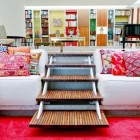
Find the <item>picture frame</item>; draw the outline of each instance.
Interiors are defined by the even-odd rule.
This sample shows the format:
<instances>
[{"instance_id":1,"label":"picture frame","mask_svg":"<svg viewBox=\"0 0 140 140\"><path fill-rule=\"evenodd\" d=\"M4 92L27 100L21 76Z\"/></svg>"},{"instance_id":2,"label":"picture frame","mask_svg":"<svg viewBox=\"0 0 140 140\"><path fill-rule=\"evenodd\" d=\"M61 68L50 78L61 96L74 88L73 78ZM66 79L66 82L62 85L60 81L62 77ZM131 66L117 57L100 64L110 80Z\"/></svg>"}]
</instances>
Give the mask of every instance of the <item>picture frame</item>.
<instances>
[{"instance_id":1,"label":"picture frame","mask_svg":"<svg viewBox=\"0 0 140 140\"><path fill-rule=\"evenodd\" d=\"M58 18L54 18L56 19L53 19L53 26L61 27L62 25L62 19Z\"/></svg>"}]
</instances>

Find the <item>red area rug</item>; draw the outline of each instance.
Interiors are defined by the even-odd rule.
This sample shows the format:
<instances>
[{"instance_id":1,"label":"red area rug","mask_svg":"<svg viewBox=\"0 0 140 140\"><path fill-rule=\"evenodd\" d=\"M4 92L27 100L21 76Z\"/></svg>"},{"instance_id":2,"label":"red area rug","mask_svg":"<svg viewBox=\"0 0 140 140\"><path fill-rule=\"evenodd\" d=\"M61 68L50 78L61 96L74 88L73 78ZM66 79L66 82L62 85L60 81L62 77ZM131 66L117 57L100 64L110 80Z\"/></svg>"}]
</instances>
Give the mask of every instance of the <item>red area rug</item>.
<instances>
[{"instance_id":1,"label":"red area rug","mask_svg":"<svg viewBox=\"0 0 140 140\"><path fill-rule=\"evenodd\" d=\"M140 140L140 118L107 118L109 122L110 126L107 128L102 128L82 129L52 129L34 128L30 128L28 125L31 119L31 117L9 117L1 116L0 119L0 140L83 140L109 140L107 139L116 140Z\"/></svg>"}]
</instances>

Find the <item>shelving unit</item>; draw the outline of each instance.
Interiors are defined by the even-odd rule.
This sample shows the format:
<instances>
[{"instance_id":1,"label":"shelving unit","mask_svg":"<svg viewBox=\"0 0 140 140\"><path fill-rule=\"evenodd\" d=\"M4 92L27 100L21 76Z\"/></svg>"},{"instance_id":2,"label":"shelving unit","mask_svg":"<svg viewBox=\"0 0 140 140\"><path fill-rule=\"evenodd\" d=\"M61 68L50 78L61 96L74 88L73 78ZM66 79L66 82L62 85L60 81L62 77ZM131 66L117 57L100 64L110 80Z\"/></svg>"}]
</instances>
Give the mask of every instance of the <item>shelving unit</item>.
<instances>
[{"instance_id":1,"label":"shelving unit","mask_svg":"<svg viewBox=\"0 0 140 140\"><path fill-rule=\"evenodd\" d=\"M130 23L131 11L130 9L108 9L110 10L104 9L90 9L89 12L89 23L88 36L90 44L90 46L119 46L120 44L120 35L122 31L122 29L126 24ZM50 16L50 11L46 9L38 10L25 9L25 16L26 34L26 38L22 39L22 45L25 46L34 46L36 42L49 42L49 38L51 30L49 30L55 27L54 22L50 24L54 26L49 25L51 19ZM75 10L63 10L64 12L64 16L63 14L59 19L64 21L61 22L61 24L64 22L63 26L64 28L60 32L64 32L64 36L67 37L75 36L79 36L79 32L80 26L78 29L78 10L74 9ZM66 41L65 46L78 46L78 42L67 42ZM99 31L103 26L104 33L99 33ZM56 27L60 26L61 27L62 25L57 25ZM56 15L54 19L57 19ZM51 31L54 32L54 31L55 30ZM63 15L62 19L61 18Z\"/></svg>"},{"instance_id":2,"label":"shelving unit","mask_svg":"<svg viewBox=\"0 0 140 140\"><path fill-rule=\"evenodd\" d=\"M49 17L48 10L41 10L41 20L42 34L42 42L48 42L49 40Z\"/></svg>"},{"instance_id":3,"label":"shelving unit","mask_svg":"<svg viewBox=\"0 0 140 140\"><path fill-rule=\"evenodd\" d=\"M65 28L66 36L70 37L75 36L77 36L78 23L76 22L78 22L77 19L77 10L66 10L66 17L65 21L66 25L65 24L66 27ZM68 42L64 45L69 46L77 46L77 42Z\"/></svg>"},{"instance_id":4,"label":"shelving unit","mask_svg":"<svg viewBox=\"0 0 140 140\"><path fill-rule=\"evenodd\" d=\"M124 26L125 25L129 23L130 23L130 17L131 13L130 9L116 9L115 12L115 40L119 46L120 36L120 35L122 31L122 29Z\"/></svg>"},{"instance_id":5,"label":"shelving unit","mask_svg":"<svg viewBox=\"0 0 140 140\"><path fill-rule=\"evenodd\" d=\"M37 42L41 42L41 19L40 14L41 16L41 11L39 10L34 10L33 13L33 20L34 28L33 26L34 32L34 44Z\"/></svg>"},{"instance_id":6,"label":"shelving unit","mask_svg":"<svg viewBox=\"0 0 140 140\"><path fill-rule=\"evenodd\" d=\"M96 18L97 10L95 9L90 9L90 46L95 46L96 44Z\"/></svg>"},{"instance_id":7,"label":"shelving unit","mask_svg":"<svg viewBox=\"0 0 140 140\"><path fill-rule=\"evenodd\" d=\"M24 46L32 46L33 44L33 31L32 26L33 28L32 19L32 10L25 10L25 19L26 33L26 37L22 39L21 44Z\"/></svg>"},{"instance_id":8,"label":"shelving unit","mask_svg":"<svg viewBox=\"0 0 140 140\"><path fill-rule=\"evenodd\" d=\"M38 42L48 42L49 40L49 11L47 10L32 10L28 9L30 10L25 10L25 23L26 27L25 25L26 31L26 38L23 38L21 42L23 46L36 46L34 45Z\"/></svg>"},{"instance_id":9,"label":"shelving unit","mask_svg":"<svg viewBox=\"0 0 140 140\"><path fill-rule=\"evenodd\" d=\"M108 46L113 46L114 42L114 10L108 10Z\"/></svg>"}]
</instances>

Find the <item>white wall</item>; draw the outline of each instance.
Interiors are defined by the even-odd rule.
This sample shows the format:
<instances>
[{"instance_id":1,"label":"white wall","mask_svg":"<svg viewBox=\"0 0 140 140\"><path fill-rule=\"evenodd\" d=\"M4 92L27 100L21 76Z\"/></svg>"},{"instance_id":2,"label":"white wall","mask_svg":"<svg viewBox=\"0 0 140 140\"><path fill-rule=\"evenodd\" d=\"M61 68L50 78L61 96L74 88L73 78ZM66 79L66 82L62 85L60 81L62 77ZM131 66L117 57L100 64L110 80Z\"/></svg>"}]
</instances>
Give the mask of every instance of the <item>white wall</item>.
<instances>
[{"instance_id":1,"label":"white wall","mask_svg":"<svg viewBox=\"0 0 140 140\"><path fill-rule=\"evenodd\" d=\"M74 5L79 6L85 6L100 5L128 5L132 4L137 0L24 0L27 2L25 2L26 4L24 5L29 6L69 6L73 5L76 6Z\"/></svg>"},{"instance_id":2,"label":"white wall","mask_svg":"<svg viewBox=\"0 0 140 140\"><path fill-rule=\"evenodd\" d=\"M4 25L6 29L6 31L8 36L25 36L25 15L24 8L25 0L0 0L0 25Z\"/></svg>"}]
</instances>

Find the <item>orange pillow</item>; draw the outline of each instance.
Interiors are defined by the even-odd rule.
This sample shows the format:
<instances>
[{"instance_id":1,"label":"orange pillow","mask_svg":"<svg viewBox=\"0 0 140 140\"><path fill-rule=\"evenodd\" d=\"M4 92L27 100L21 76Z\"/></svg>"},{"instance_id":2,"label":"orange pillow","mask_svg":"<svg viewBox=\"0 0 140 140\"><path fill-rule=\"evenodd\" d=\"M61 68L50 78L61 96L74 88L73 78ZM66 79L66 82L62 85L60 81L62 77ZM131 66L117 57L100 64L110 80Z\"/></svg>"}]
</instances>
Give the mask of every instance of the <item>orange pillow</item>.
<instances>
[{"instance_id":1,"label":"orange pillow","mask_svg":"<svg viewBox=\"0 0 140 140\"><path fill-rule=\"evenodd\" d=\"M30 53L30 47L8 47L8 54L15 54L15 52L19 52Z\"/></svg>"}]
</instances>

